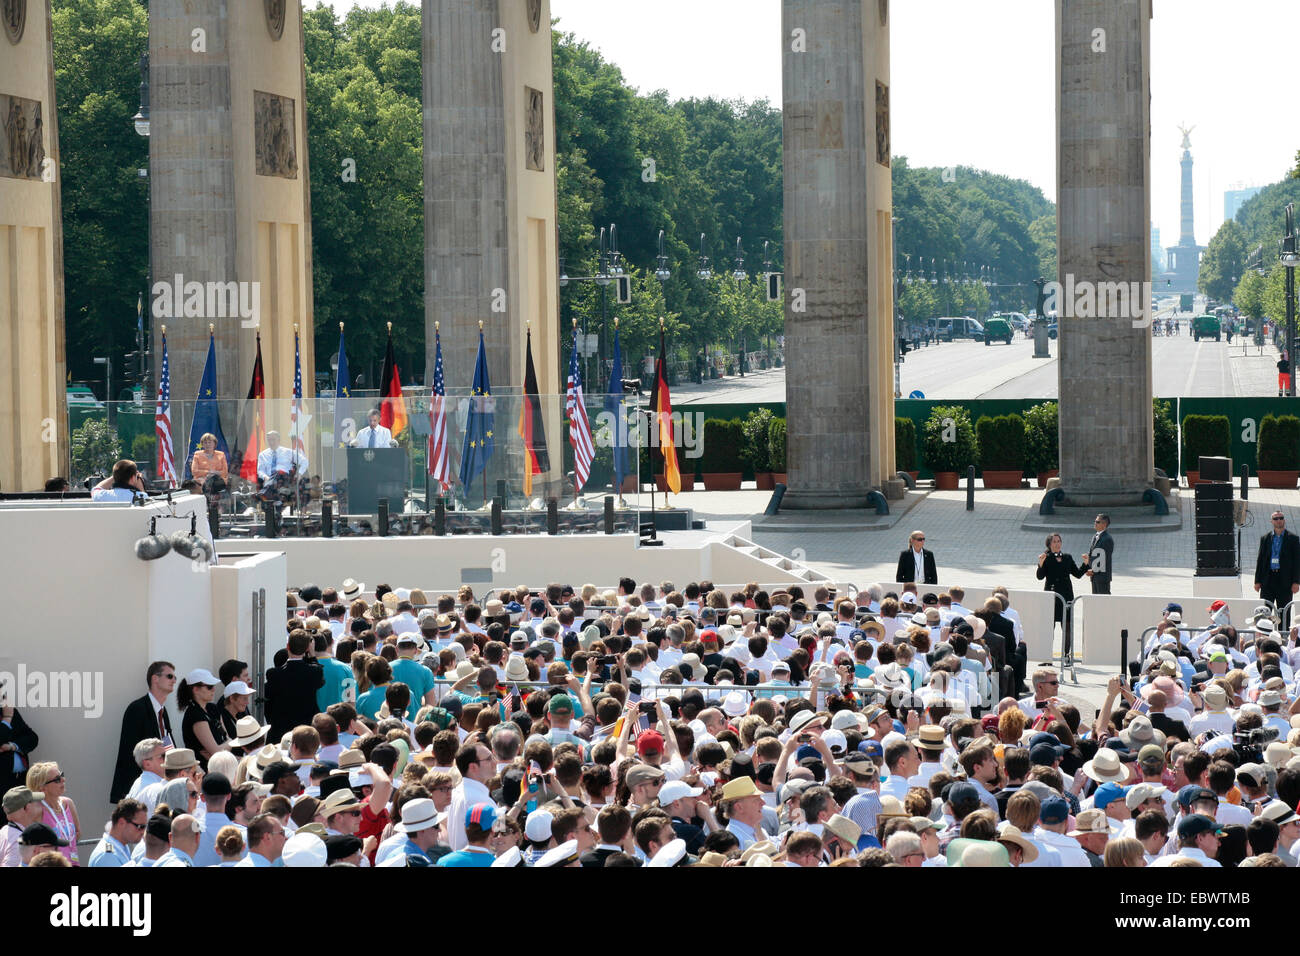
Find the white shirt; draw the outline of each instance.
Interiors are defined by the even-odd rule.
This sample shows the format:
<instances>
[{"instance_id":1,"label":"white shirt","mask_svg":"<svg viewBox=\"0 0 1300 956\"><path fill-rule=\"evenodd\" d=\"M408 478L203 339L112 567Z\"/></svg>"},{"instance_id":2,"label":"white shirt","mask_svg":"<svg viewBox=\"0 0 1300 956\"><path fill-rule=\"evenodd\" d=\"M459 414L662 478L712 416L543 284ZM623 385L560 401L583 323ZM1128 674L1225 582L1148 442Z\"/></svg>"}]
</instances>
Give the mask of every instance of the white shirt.
<instances>
[{"instance_id":1,"label":"white shirt","mask_svg":"<svg viewBox=\"0 0 1300 956\"><path fill-rule=\"evenodd\" d=\"M468 808L479 803L486 803L495 805L486 786L480 782L469 778L462 778L461 784L452 791L452 798L448 810L447 825L449 844L453 851L459 851L469 845L465 829L465 815Z\"/></svg>"},{"instance_id":2,"label":"white shirt","mask_svg":"<svg viewBox=\"0 0 1300 956\"><path fill-rule=\"evenodd\" d=\"M1056 851L1061 861L1060 865L1064 867L1090 867L1091 863L1082 847L1075 838L1036 826L1032 833L1032 838L1039 843L1044 844Z\"/></svg>"},{"instance_id":3,"label":"white shirt","mask_svg":"<svg viewBox=\"0 0 1300 956\"><path fill-rule=\"evenodd\" d=\"M1243 806L1228 803L1221 798L1216 813L1216 822L1224 825L1239 824L1244 827L1249 825L1254 818L1250 810Z\"/></svg>"},{"instance_id":4,"label":"white shirt","mask_svg":"<svg viewBox=\"0 0 1300 956\"><path fill-rule=\"evenodd\" d=\"M358 431L351 443L352 447L363 448L371 447L382 448L389 448L394 446L392 435L389 429L381 425L375 426L373 429L368 425ZM374 434L374 445L371 445L371 434Z\"/></svg>"},{"instance_id":5,"label":"white shirt","mask_svg":"<svg viewBox=\"0 0 1300 956\"><path fill-rule=\"evenodd\" d=\"M1188 847L1180 849L1178 853L1162 856L1148 865L1152 867L1170 867L1174 860L1180 857L1196 860L1204 867L1222 868L1222 864L1207 855L1197 847Z\"/></svg>"},{"instance_id":6,"label":"white shirt","mask_svg":"<svg viewBox=\"0 0 1300 956\"><path fill-rule=\"evenodd\" d=\"M123 502L130 503L137 495L144 496L144 493L132 488L111 487L106 489L93 489L91 500L98 503L109 502Z\"/></svg>"},{"instance_id":7,"label":"white shirt","mask_svg":"<svg viewBox=\"0 0 1300 956\"><path fill-rule=\"evenodd\" d=\"M925 583L924 560L924 549L919 551L913 550L914 568L914 572L913 583L920 584Z\"/></svg>"},{"instance_id":8,"label":"white shirt","mask_svg":"<svg viewBox=\"0 0 1300 956\"><path fill-rule=\"evenodd\" d=\"M264 481L277 473L288 473L296 463L299 476L307 470L308 464L307 456L301 451L296 451L282 445L273 449L268 448L259 453L257 461L257 470L259 478Z\"/></svg>"},{"instance_id":9,"label":"white shirt","mask_svg":"<svg viewBox=\"0 0 1300 956\"><path fill-rule=\"evenodd\" d=\"M1188 725L1189 731L1194 737L1208 730L1212 730L1222 733L1232 733L1235 723L1234 718L1226 710L1216 712L1207 710L1194 717Z\"/></svg>"}]
</instances>

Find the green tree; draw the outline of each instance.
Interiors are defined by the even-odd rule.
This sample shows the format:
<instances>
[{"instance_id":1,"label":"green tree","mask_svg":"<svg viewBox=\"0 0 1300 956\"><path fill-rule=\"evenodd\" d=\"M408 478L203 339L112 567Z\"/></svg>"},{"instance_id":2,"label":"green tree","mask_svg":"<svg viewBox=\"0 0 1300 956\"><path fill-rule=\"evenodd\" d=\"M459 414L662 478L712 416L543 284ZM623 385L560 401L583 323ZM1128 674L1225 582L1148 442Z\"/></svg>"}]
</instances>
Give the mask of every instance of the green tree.
<instances>
[{"instance_id":1,"label":"green tree","mask_svg":"<svg viewBox=\"0 0 1300 956\"><path fill-rule=\"evenodd\" d=\"M73 482L77 483L92 475L108 475L115 462L121 458L121 444L117 434L104 419L89 419L72 432L70 449Z\"/></svg>"},{"instance_id":2,"label":"green tree","mask_svg":"<svg viewBox=\"0 0 1300 956\"><path fill-rule=\"evenodd\" d=\"M1243 274L1246 254L1245 233L1234 220L1226 220L1210 242L1201 260L1198 279L1198 288L1200 292L1217 301L1224 302L1230 299L1238 281Z\"/></svg>"},{"instance_id":3,"label":"green tree","mask_svg":"<svg viewBox=\"0 0 1300 956\"><path fill-rule=\"evenodd\" d=\"M143 295L147 303L147 182L137 171L148 167L148 140L135 133L132 118L139 108L139 59L147 44L147 12L139 0L55 0L51 13L59 139L59 178L63 216L63 251L67 367L72 379L85 379L94 374L93 356L111 355L115 360L134 347L137 299Z\"/></svg>"},{"instance_id":4,"label":"green tree","mask_svg":"<svg viewBox=\"0 0 1300 956\"><path fill-rule=\"evenodd\" d=\"M1264 292L1267 285L1267 279L1254 269L1248 269L1242 276L1233 294L1232 301L1241 312L1252 318L1258 319L1264 317Z\"/></svg>"}]
</instances>

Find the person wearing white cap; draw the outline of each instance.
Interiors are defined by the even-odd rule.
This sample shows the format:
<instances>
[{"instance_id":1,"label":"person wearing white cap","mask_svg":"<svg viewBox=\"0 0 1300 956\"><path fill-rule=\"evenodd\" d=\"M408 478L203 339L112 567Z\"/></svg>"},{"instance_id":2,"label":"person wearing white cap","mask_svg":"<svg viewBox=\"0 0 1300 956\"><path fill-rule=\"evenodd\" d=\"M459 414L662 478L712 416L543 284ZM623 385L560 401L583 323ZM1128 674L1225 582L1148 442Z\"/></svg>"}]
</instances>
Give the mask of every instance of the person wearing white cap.
<instances>
[{"instance_id":1,"label":"person wearing white cap","mask_svg":"<svg viewBox=\"0 0 1300 956\"><path fill-rule=\"evenodd\" d=\"M651 867L673 867L679 865L687 855L685 841L681 839L674 839L662 845L645 866Z\"/></svg>"},{"instance_id":2,"label":"person wearing white cap","mask_svg":"<svg viewBox=\"0 0 1300 956\"><path fill-rule=\"evenodd\" d=\"M220 681L205 668L198 668L189 672L179 685L177 692L177 704L183 708L182 725L182 737L185 747L194 751L205 769L207 760L218 751L231 749L219 712L214 702L215 688Z\"/></svg>"},{"instance_id":3,"label":"person wearing white cap","mask_svg":"<svg viewBox=\"0 0 1300 956\"><path fill-rule=\"evenodd\" d=\"M281 858L284 867L299 868L320 868L326 865L328 858L328 852L323 839L315 834L308 832L298 832L287 840L282 851Z\"/></svg>"},{"instance_id":4,"label":"person wearing white cap","mask_svg":"<svg viewBox=\"0 0 1300 956\"><path fill-rule=\"evenodd\" d=\"M573 839L549 851L536 861L535 867L543 868L558 867L575 867L580 866L579 860L580 856L577 839Z\"/></svg>"},{"instance_id":5,"label":"person wearing white cap","mask_svg":"<svg viewBox=\"0 0 1300 956\"><path fill-rule=\"evenodd\" d=\"M547 852L556 846L552 833L553 814L546 810L538 809L528 814L525 823L524 834L530 846L524 855L525 865L534 866Z\"/></svg>"},{"instance_id":6,"label":"person wearing white cap","mask_svg":"<svg viewBox=\"0 0 1300 956\"><path fill-rule=\"evenodd\" d=\"M699 801L704 792L703 787L693 787L680 779L666 782L659 790L658 799L660 806L669 814L675 835L684 841L685 851L696 856L702 850L706 837L706 833L721 829L711 807L706 803ZM692 822L696 818L701 819L706 828L701 828Z\"/></svg>"}]
</instances>

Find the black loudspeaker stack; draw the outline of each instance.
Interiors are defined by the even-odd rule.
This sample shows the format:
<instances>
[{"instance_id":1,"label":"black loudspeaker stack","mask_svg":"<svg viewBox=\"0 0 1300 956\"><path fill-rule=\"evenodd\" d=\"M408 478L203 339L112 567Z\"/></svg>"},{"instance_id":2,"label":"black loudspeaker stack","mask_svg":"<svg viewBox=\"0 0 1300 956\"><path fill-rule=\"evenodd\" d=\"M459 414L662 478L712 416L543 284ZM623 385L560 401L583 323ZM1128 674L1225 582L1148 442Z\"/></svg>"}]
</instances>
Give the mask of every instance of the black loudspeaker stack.
<instances>
[{"instance_id":1,"label":"black loudspeaker stack","mask_svg":"<svg viewBox=\"0 0 1300 956\"><path fill-rule=\"evenodd\" d=\"M1231 465L1229 460L1202 458L1199 464L1215 478L1206 480L1206 471L1202 470L1201 479L1194 488L1197 576L1225 576L1239 573L1233 512L1233 487L1231 483Z\"/></svg>"}]
</instances>

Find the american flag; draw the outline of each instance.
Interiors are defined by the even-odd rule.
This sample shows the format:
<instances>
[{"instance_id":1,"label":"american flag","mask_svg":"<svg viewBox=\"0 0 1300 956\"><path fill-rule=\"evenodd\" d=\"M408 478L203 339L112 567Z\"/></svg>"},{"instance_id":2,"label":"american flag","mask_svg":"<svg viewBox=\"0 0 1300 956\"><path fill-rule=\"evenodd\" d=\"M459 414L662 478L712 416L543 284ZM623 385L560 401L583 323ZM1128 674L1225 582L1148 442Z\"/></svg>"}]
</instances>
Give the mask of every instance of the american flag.
<instances>
[{"instance_id":1,"label":"american flag","mask_svg":"<svg viewBox=\"0 0 1300 956\"><path fill-rule=\"evenodd\" d=\"M446 414L445 409L445 383L440 338L440 334L435 330L436 348L434 375L430 399L429 417L431 432L428 441L427 470L429 475L438 481L444 493L450 483L451 475L448 451Z\"/></svg>"},{"instance_id":2,"label":"american flag","mask_svg":"<svg viewBox=\"0 0 1300 956\"><path fill-rule=\"evenodd\" d=\"M292 448L294 452L306 453L305 446L302 435L302 431L306 424L306 416L300 423L300 416L303 416L302 409L302 382L298 334L295 329L295 370L290 425L292 440Z\"/></svg>"},{"instance_id":3,"label":"american flag","mask_svg":"<svg viewBox=\"0 0 1300 956\"><path fill-rule=\"evenodd\" d=\"M593 439L585 407L579 360L577 330L575 325L574 340L566 391L566 412L570 425L569 438L574 450L575 464L575 483L579 491L584 486L588 478L594 454Z\"/></svg>"},{"instance_id":4,"label":"american flag","mask_svg":"<svg viewBox=\"0 0 1300 956\"><path fill-rule=\"evenodd\" d=\"M170 378L168 353L165 332L162 338L162 363L155 418L155 428L157 452L157 474L159 479L166 481L173 488L178 482L171 437L170 402Z\"/></svg>"}]
</instances>

